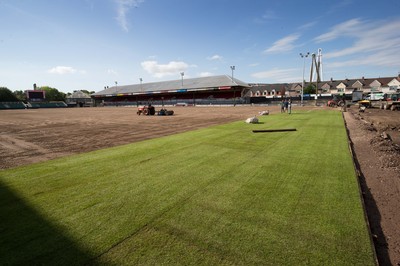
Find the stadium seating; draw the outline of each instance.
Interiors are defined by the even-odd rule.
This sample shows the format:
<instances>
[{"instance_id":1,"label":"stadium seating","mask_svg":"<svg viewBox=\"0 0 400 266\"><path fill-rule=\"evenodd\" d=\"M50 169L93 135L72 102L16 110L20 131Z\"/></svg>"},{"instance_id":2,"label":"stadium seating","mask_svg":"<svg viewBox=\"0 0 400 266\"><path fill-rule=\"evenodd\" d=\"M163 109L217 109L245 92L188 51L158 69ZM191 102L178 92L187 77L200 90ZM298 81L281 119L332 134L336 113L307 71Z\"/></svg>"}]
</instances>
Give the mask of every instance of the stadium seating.
<instances>
[{"instance_id":1,"label":"stadium seating","mask_svg":"<svg viewBox=\"0 0 400 266\"><path fill-rule=\"evenodd\" d=\"M25 109L26 107L26 105L22 102L0 102L0 109Z\"/></svg>"}]
</instances>

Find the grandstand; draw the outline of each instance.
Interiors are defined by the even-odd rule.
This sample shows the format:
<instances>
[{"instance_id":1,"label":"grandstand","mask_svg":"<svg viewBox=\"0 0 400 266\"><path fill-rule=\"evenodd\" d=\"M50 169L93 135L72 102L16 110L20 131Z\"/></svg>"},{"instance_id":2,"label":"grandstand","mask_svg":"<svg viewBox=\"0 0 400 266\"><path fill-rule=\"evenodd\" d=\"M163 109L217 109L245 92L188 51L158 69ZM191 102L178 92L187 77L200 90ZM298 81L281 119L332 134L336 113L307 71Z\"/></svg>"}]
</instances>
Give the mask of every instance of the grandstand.
<instances>
[{"instance_id":1,"label":"grandstand","mask_svg":"<svg viewBox=\"0 0 400 266\"><path fill-rule=\"evenodd\" d=\"M53 101L51 102L29 102L27 107L30 108L60 108L67 107L67 105L65 102L61 101Z\"/></svg>"},{"instance_id":2,"label":"grandstand","mask_svg":"<svg viewBox=\"0 0 400 266\"><path fill-rule=\"evenodd\" d=\"M22 102L0 102L0 109L4 109L2 110L9 109L25 109L28 107Z\"/></svg>"},{"instance_id":3,"label":"grandstand","mask_svg":"<svg viewBox=\"0 0 400 266\"><path fill-rule=\"evenodd\" d=\"M225 75L187 79L157 82L130 85L107 87L103 90L91 95L94 100L96 106L103 105L138 105L150 103L154 104L179 105L179 104L190 105L229 104L246 103L246 98L242 97L246 94L250 87L247 83Z\"/></svg>"},{"instance_id":4,"label":"grandstand","mask_svg":"<svg viewBox=\"0 0 400 266\"><path fill-rule=\"evenodd\" d=\"M18 102L0 102L0 110L15 109L28 109L47 108L58 108L67 107L66 103L62 101L46 102L29 102L26 104L20 101Z\"/></svg>"}]
</instances>

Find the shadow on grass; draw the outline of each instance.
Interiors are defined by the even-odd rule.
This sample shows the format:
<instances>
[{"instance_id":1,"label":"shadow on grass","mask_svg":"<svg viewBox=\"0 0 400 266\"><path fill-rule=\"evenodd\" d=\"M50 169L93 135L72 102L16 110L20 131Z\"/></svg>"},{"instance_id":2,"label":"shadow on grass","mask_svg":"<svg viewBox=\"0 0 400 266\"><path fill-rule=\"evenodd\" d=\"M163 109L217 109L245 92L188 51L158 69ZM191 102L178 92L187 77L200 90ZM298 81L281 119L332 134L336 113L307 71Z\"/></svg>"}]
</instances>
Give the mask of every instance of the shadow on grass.
<instances>
[{"instance_id":1,"label":"shadow on grass","mask_svg":"<svg viewBox=\"0 0 400 266\"><path fill-rule=\"evenodd\" d=\"M88 251L81 247L61 228L53 223L47 220L37 211L0 181L0 232L1 236L0 241L0 265L82 265L89 261L91 257Z\"/></svg>"}]
</instances>

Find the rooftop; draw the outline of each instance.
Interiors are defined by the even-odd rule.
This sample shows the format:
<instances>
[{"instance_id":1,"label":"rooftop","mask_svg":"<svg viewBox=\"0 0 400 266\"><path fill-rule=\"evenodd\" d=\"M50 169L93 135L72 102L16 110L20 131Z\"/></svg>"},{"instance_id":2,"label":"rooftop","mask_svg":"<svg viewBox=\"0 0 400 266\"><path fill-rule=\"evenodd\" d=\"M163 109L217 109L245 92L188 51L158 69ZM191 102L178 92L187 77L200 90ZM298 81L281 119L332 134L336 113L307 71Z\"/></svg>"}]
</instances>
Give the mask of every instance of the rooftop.
<instances>
[{"instance_id":1,"label":"rooftop","mask_svg":"<svg viewBox=\"0 0 400 266\"><path fill-rule=\"evenodd\" d=\"M249 87L249 84L227 75L222 75L218 76L214 76L206 77L194 78L179 80L164 81L158 82L146 83L129 85L115 86L104 89L91 95L94 96L113 95L122 94L137 94L153 92L175 92L181 90L189 90L193 91L205 89L215 88L236 86L245 87Z\"/></svg>"}]
</instances>

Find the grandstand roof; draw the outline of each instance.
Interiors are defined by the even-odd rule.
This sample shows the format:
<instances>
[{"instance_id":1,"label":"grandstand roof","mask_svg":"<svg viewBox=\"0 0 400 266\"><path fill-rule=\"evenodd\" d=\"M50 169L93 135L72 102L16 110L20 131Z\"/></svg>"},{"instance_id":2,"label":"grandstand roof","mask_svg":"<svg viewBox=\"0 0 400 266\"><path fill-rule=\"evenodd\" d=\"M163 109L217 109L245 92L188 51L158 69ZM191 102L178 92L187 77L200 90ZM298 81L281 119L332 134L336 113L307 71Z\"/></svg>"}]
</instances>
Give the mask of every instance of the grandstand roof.
<instances>
[{"instance_id":1,"label":"grandstand roof","mask_svg":"<svg viewBox=\"0 0 400 266\"><path fill-rule=\"evenodd\" d=\"M147 93L156 92L180 92L186 90L190 91L205 90L215 88L238 86L243 87L250 87L249 84L234 78L233 79L227 75L222 75L218 76L214 76L197 78L183 79L183 87L182 84L182 80L176 80L157 82L139 84L118 86L109 87L104 90L95 93L90 96L109 96L123 94L127 95Z\"/></svg>"}]
</instances>

